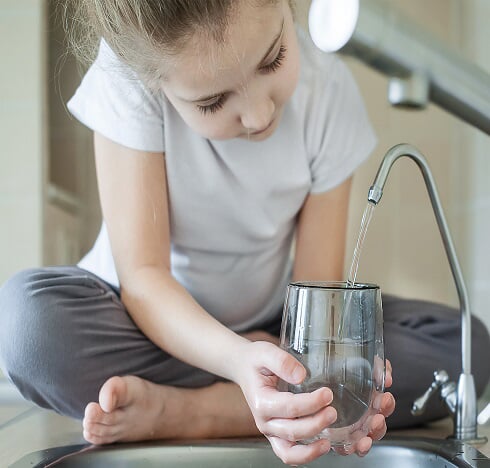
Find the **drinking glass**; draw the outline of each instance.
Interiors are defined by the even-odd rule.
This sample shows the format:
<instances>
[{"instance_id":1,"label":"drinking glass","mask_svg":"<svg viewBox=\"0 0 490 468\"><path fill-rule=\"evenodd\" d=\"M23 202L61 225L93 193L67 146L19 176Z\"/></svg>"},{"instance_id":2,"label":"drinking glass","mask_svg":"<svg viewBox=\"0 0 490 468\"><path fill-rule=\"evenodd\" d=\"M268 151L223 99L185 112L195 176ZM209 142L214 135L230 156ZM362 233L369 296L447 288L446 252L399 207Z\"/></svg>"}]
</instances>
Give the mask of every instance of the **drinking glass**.
<instances>
[{"instance_id":1,"label":"drinking glass","mask_svg":"<svg viewBox=\"0 0 490 468\"><path fill-rule=\"evenodd\" d=\"M307 369L307 376L300 385L292 385L283 381L279 382L279 390L296 393L311 392L321 387L329 387L333 393L332 406L337 410L337 420L313 438L301 442L306 443L320 439L328 439L334 447L342 447L346 449L368 433L370 417L378 412L374 406L375 400L384 390L385 367L383 337L383 319L380 289L377 285L339 282L296 282L288 285L283 314L280 341L280 347L293 355Z\"/></svg>"}]
</instances>

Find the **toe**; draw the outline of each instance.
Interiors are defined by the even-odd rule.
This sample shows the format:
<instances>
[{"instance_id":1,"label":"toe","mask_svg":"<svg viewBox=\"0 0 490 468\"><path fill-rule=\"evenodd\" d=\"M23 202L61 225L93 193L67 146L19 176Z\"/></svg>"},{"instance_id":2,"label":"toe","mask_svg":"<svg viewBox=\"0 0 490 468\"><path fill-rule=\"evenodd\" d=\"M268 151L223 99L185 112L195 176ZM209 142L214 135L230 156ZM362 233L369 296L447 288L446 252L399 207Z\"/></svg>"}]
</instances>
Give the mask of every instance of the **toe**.
<instances>
[{"instance_id":1,"label":"toe","mask_svg":"<svg viewBox=\"0 0 490 468\"><path fill-rule=\"evenodd\" d=\"M115 414L116 412L110 413L106 413L101 407L98 403L91 402L87 405L83 419L84 425L87 421L87 423L96 423L101 424L112 425L116 423L117 419Z\"/></svg>"},{"instance_id":2,"label":"toe","mask_svg":"<svg viewBox=\"0 0 490 468\"><path fill-rule=\"evenodd\" d=\"M108 434L99 434L92 432L89 430L84 429L83 431L83 435L84 439L92 444L98 445L102 445L109 444L114 442L118 439L117 438Z\"/></svg>"},{"instance_id":3,"label":"toe","mask_svg":"<svg viewBox=\"0 0 490 468\"><path fill-rule=\"evenodd\" d=\"M107 380L103 385L99 393L99 402L102 409L108 414L118 408L126 406L129 402L129 394L126 381L123 377L116 376Z\"/></svg>"},{"instance_id":4,"label":"toe","mask_svg":"<svg viewBox=\"0 0 490 468\"><path fill-rule=\"evenodd\" d=\"M84 414L84 421L97 421L97 422L101 420L104 414L104 413L99 404L94 402L91 402L86 406Z\"/></svg>"},{"instance_id":5,"label":"toe","mask_svg":"<svg viewBox=\"0 0 490 468\"><path fill-rule=\"evenodd\" d=\"M112 443L119 439L119 426L115 426L102 424L92 421L88 421L84 419L83 424L83 437L89 442L96 445L107 444Z\"/></svg>"}]
</instances>

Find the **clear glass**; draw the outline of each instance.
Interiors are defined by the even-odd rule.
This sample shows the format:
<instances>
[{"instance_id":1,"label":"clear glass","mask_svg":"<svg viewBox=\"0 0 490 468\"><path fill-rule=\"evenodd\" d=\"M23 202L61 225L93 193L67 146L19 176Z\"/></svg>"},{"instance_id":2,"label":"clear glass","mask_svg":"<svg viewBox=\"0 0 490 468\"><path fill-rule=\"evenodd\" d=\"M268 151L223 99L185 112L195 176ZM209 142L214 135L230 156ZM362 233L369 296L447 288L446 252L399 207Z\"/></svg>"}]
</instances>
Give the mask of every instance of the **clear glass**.
<instances>
[{"instance_id":1,"label":"clear glass","mask_svg":"<svg viewBox=\"0 0 490 468\"><path fill-rule=\"evenodd\" d=\"M307 378L299 385L291 385L281 381L278 390L296 393L311 392L320 387L328 387L334 392L332 405L337 411L337 421L310 440L301 441L307 443L319 439L328 439L333 446L341 446L345 448L355 443L369 432L369 417L378 412L374 407L375 400L384 390L385 369L383 335L383 319L380 288L372 284L358 284L352 285L342 282L304 282L306 283L289 283L284 307L281 331L280 346L304 365L307 371Z\"/></svg>"}]
</instances>

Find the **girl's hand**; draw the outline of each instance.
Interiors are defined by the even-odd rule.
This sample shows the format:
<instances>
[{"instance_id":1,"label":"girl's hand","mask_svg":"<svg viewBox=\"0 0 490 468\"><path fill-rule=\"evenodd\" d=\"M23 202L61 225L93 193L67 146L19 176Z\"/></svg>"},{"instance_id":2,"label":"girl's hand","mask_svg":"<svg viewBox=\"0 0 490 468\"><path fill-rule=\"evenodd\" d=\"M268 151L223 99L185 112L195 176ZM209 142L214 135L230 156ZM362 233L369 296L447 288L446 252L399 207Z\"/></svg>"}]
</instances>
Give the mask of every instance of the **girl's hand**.
<instances>
[{"instance_id":1,"label":"girl's hand","mask_svg":"<svg viewBox=\"0 0 490 468\"><path fill-rule=\"evenodd\" d=\"M334 449L336 452L342 455L347 455L354 453L361 457L365 456L370 450L373 441L381 439L386 433L387 428L386 425L385 418L391 415L395 408L395 400L392 394L388 392L386 392L379 395L378 396L374 403L374 407L379 409L379 413L373 416L370 421L370 431L367 436L361 439L349 450ZM386 360L385 388L389 388L392 384L392 368L390 360Z\"/></svg>"},{"instance_id":2,"label":"girl's hand","mask_svg":"<svg viewBox=\"0 0 490 468\"><path fill-rule=\"evenodd\" d=\"M280 378L292 384L298 384L306 377L306 370L294 357L271 343L263 342L247 342L241 356L242 360L235 373L234 380L239 384L250 407L258 429L268 438L275 453L284 463L293 465L307 463L328 452L331 447L328 440L319 440L307 445L299 444L299 440L308 439L313 437L336 420L336 411L330 404L333 398L331 390L327 388L321 388L311 393L295 394L277 391L277 385ZM384 418L393 411L391 394L386 394L380 401L380 414L372 418L370 434L359 442L352 450L363 456L369 451L373 439L380 439L386 431ZM385 381L391 385L391 371Z\"/></svg>"},{"instance_id":3,"label":"girl's hand","mask_svg":"<svg viewBox=\"0 0 490 468\"><path fill-rule=\"evenodd\" d=\"M243 351L240 355L241 363L237 366L233 380L240 385L254 418L258 429L268 438L275 453L285 464L305 464L330 451L330 443L326 440L320 440L308 445L297 444L298 440L311 438L335 421L337 415L335 409L329 406L333 398L331 390L327 388L321 388L311 393L295 394L277 391L277 385L280 378L292 384L299 384L306 377L306 370L295 358L270 342L245 342Z\"/></svg>"}]
</instances>

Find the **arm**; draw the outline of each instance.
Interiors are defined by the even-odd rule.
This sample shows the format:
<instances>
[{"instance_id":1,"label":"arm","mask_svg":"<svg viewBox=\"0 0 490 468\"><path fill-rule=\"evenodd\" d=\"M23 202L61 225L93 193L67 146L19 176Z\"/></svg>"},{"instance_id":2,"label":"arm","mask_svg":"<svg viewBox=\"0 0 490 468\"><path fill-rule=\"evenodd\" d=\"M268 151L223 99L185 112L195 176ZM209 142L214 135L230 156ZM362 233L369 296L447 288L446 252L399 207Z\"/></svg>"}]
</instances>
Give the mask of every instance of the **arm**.
<instances>
[{"instance_id":1,"label":"arm","mask_svg":"<svg viewBox=\"0 0 490 468\"><path fill-rule=\"evenodd\" d=\"M229 330L204 311L170 273L170 237L164 154L138 151L124 147L96 134L95 147L97 174L103 215L106 222L121 288L121 297L131 316L140 329L158 346L184 361L229 379L232 377L228 359L223 359L223 348L232 349L245 340Z\"/></svg>"},{"instance_id":2,"label":"arm","mask_svg":"<svg viewBox=\"0 0 490 468\"><path fill-rule=\"evenodd\" d=\"M293 276L294 281L313 280L343 280L343 272L347 227L347 221L351 182L350 178L330 191L318 194L310 194L307 198L299 215L296 239L296 249Z\"/></svg>"},{"instance_id":3,"label":"arm","mask_svg":"<svg viewBox=\"0 0 490 468\"><path fill-rule=\"evenodd\" d=\"M294 441L311 437L332 422L331 393L328 389L320 389L312 393L296 395L277 391L278 377L295 385L304 379L306 371L292 356L270 343L249 341L223 326L199 306L190 295L171 275L170 262L170 236L165 161L163 154L138 151L124 147L96 134L95 139L96 166L103 215L106 222L121 288L121 297L131 316L142 332L158 346L181 360L231 380L239 385L252 412L258 429L268 437L277 455L284 461L290 463L306 463L329 450L329 442L319 441L308 446L297 445Z\"/></svg>"}]
</instances>

